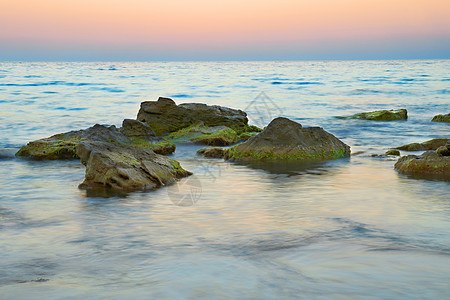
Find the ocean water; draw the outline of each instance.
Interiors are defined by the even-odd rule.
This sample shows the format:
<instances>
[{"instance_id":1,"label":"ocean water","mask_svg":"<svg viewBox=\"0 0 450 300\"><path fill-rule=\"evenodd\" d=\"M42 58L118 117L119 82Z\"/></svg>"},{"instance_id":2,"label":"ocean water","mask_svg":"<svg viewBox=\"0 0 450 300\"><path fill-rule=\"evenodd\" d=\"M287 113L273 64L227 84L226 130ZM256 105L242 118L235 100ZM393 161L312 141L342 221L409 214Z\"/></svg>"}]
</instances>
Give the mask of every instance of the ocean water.
<instances>
[{"instance_id":1,"label":"ocean water","mask_svg":"<svg viewBox=\"0 0 450 300\"><path fill-rule=\"evenodd\" d=\"M259 62L132 62L128 63L0 62L0 230L0 299L168 299L289 299L293 298L342 299L442 299L450 297L450 182L418 179L398 174L393 168L396 159L370 156L403 144L450 136L450 124L429 122L434 115L450 112L450 60L407 60L399 61ZM104 198L89 194L77 188L84 178L84 167L77 161L33 161L8 157L26 142L61 132L89 127L97 123L120 125L123 118L135 118L141 101L155 100L160 96L172 97L177 103L197 102L227 106L246 110L252 123L263 127L275 116L286 116L306 126L321 126L352 147L352 158L309 165L245 165L195 156L199 146L180 145L173 157L195 175L158 190ZM408 121L380 122L335 119L365 110L407 108L409 117Z\"/></svg>"}]
</instances>

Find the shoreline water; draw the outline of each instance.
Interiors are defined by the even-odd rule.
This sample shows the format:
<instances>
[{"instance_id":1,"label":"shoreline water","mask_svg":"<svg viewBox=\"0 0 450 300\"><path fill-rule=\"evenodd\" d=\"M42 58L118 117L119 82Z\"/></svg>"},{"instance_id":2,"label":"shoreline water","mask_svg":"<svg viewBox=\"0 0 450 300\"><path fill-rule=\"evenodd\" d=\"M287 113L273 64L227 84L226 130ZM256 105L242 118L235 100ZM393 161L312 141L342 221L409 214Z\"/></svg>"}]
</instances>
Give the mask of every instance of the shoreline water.
<instances>
[{"instance_id":1,"label":"shoreline water","mask_svg":"<svg viewBox=\"0 0 450 300\"><path fill-rule=\"evenodd\" d=\"M448 182L414 179L396 173L393 168L395 160L369 157L395 146L449 136L449 124L430 123L432 116L449 111L449 60L444 61L355 62L312 65L301 62L290 63L188 64L114 64L116 70L109 70L110 64L46 64L37 66L0 63L0 90L1 147L19 147L29 141L70 130L85 128L98 123L119 125L124 118L135 118L140 102L162 95L173 96L176 102L199 102L245 109L262 91L282 109L282 114L306 126L319 126L332 133L352 147L352 152L364 152L349 159L329 162L301 170L282 172L198 157L194 155L200 146L180 146L173 156L200 182L201 193L194 205L179 207L172 202L170 188L144 193L138 192L106 199L91 197L77 187L84 177L84 167L78 162L39 162L16 160L1 161L0 244L4 250L0 258L0 295L25 299L37 293L49 299L70 296L79 298L94 294L104 298L133 293L137 296L174 297L214 296L258 298L306 296L315 297L444 298L448 296L449 208L448 196L450 189ZM378 123L361 120L338 120L335 116L379 109L408 108L409 121ZM257 110L248 109L249 116Z\"/></svg>"}]
</instances>

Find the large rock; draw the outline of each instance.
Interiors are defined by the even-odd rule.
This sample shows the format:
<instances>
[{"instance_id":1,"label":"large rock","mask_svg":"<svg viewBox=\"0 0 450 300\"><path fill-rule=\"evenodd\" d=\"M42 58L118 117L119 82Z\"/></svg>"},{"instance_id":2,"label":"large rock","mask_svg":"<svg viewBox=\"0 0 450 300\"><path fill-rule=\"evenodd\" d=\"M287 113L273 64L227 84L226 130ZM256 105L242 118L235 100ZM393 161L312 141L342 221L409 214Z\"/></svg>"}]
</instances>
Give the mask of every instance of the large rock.
<instances>
[{"instance_id":1,"label":"large rock","mask_svg":"<svg viewBox=\"0 0 450 300\"><path fill-rule=\"evenodd\" d=\"M444 138L437 138L439 139L434 139L421 143L414 143L408 144L395 148L396 149L406 151L418 151L435 150L441 146L444 146L450 139Z\"/></svg>"},{"instance_id":2,"label":"large rock","mask_svg":"<svg viewBox=\"0 0 450 300\"><path fill-rule=\"evenodd\" d=\"M209 106L205 104L197 103L188 103L177 105L172 99L160 97L157 101L148 101L142 102L136 119L149 125L158 136L168 134L201 122L207 126L226 126L232 129L243 127L248 124L247 114L243 111L219 106Z\"/></svg>"},{"instance_id":3,"label":"large rock","mask_svg":"<svg viewBox=\"0 0 450 300\"><path fill-rule=\"evenodd\" d=\"M405 109L399 109L397 110L383 110L368 112L358 113L349 117L341 117L339 118L350 119L373 120L376 121L385 121L406 120L407 118L407 110Z\"/></svg>"},{"instance_id":4,"label":"large rock","mask_svg":"<svg viewBox=\"0 0 450 300\"><path fill-rule=\"evenodd\" d=\"M124 120L122 128L118 129L113 125L109 126L101 125L97 124L87 129L68 132L54 135L50 137L30 142L19 150L15 155L37 159L45 159L50 160L79 158L76 152L77 145L82 141L98 141L107 142L119 145L132 145L141 148L148 148L160 154L169 154L175 152L176 145L160 137L156 137L149 126L135 120Z\"/></svg>"},{"instance_id":5,"label":"large rock","mask_svg":"<svg viewBox=\"0 0 450 300\"><path fill-rule=\"evenodd\" d=\"M430 150L422 154L421 156L411 155L401 157L395 164L395 169L401 173L409 175L420 178L439 179L450 181L450 156L444 156L439 154L435 151Z\"/></svg>"},{"instance_id":6,"label":"large rock","mask_svg":"<svg viewBox=\"0 0 450 300\"><path fill-rule=\"evenodd\" d=\"M318 127L303 128L301 124L297 123L286 118L279 117L273 120L262 132L251 138L247 141L225 150L225 158L230 160L243 161L270 160L299 160L314 161L341 158L350 156L350 147L338 139L333 135Z\"/></svg>"},{"instance_id":7,"label":"large rock","mask_svg":"<svg viewBox=\"0 0 450 300\"><path fill-rule=\"evenodd\" d=\"M177 179L193 174L188 171L184 170L177 161L162 155L156 154L152 150L148 149L125 145L116 145L111 143L98 141L81 141L76 148L77 154L86 168L85 180L80 186L81 188L102 189L109 189L127 191L153 189L173 182Z\"/></svg>"},{"instance_id":8,"label":"large rock","mask_svg":"<svg viewBox=\"0 0 450 300\"><path fill-rule=\"evenodd\" d=\"M448 114L443 115L441 114L437 115L433 117L431 121L434 122L443 122L450 123L450 113Z\"/></svg>"}]
</instances>

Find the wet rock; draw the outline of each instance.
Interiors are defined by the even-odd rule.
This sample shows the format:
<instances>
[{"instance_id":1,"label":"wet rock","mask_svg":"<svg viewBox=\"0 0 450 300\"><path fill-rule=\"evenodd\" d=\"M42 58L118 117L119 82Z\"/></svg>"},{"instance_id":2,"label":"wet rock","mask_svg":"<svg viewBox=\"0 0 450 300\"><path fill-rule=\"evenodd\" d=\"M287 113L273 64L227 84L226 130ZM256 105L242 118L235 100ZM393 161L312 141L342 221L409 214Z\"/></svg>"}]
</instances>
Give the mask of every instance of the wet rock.
<instances>
[{"instance_id":1,"label":"wet rock","mask_svg":"<svg viewBox=\"0 0 450 300\"><path fill-rule=\"evenodd\" d=\"M390 149L384 153L386 154L384 155L389 156L400 156L400 151L396 149Z\"/></svg>"},{"instance_id":2,"label":"wet rock","mask_svg":"<svg viewBox=\"0 0 450 300\"><path fill-rule=\"evenodd\" d=\"M239 140L237 133L232 129L228 127L224 126L219 126L209 127L202 124L197 124L197 125L188 127L180 130L176 132L170 134L167 138L171 141L175 143L192 143L215 146L226 146L234 144L238 142Z\"/></svg>"},{"instance_id":3,"label":"wet rock","mask_svg":"<svg viewBox=\"0 0 450 300\"><path fill-rule=\"evenodd\" d=\"M251 138L247 141L225 150L225 159L240 161L277 160L304 160L316 161L347 157L350 156L350 147L338 139L333 135L318 127L303 128L301 124L295 122L285 118L280 117L273 120L262 132Z\"/></svg>"},{"instance_id":4,"label":"wet rock","mask_svg":"<svg viewBox=\"0 0 450 300\"><path fill-rule=\"evenodd\" d=\"M440 146L436 151L437 154L443 156L450 156L450 148L447 142L447 146Z\"/></svg>"},{"instance_id":5,"label":"wet rock","mask_svg":"<svg viewBox=\"0 0 450 300\"><path fill-rule=\"evenodd\" d=\"M247 114L240 110L213 105L209 106L205 104L197 103L186 103L178 105L171 99L161 97L156 101L148 101L142 102L136 119L149 125L158 136L165 135L196 124L200 122L207 126L226 126L232 129L241 128L248 124Z\"/></svg>"},{"instance_id":6,"label":"wet rock","mask_svg":"<svg viewBox=\"0 0 450 300\"><path fill-rule=\"evenodd\" d=\"M406 151L418 151L435 150L441 146L444 146L450 139L444 138L437 138L439 139L434 139L421 143L414 143L408 144L398 147L394 148L396 149Z\"/></svg>"},{"instance_id":7,"label":"wet rock","mask_svg":"<svg viewBox=\"0 0 450 300\"><path fill-rule=\"evenodd\" d=\"M206 147L208 148L203 148L198 150L197 153L206 157L213 158L223 158L225 153L225 151L223 148L217 147Z\"/></svg>"},{"instance_id":8,"label":"wet rock","mask_svg":"<svg viewBox=\"0 0 450 300\"><path fill-rule=\"evenodd\" d=\"M157 153L162 154L169 154L174 152L176 147L175 145L160 137L151 137L151 135L135 135L131 134L127 136L122 133L123 130L127 133L137 133L141 134L143 130L129 130L138 126L135 122L132 126L126 126L126 130L118 129L113 125L109 126L101 125L97 124L87 129L57 134L50 137L30 142L19 150L15 155L37 159L55 160L64 159L77 159L76 147L82 141L99 141L106 142L118 145L130 145L141 148L146 148L151 149Z\"/></svg>"},{"instance_id":9,"label":"wet rock","mask_svg":"<svg viewBox=\"0 0 450 300\"><path fill-rule=\"evenodd\" d=\"M407 110L405 109L400 109L396 110L383 110L368 112L358 113L354 115L347 117L340 117L338 118L349 119L373 120L376 121L385 121L406 120L407 118Z\"/></svg>"},{"instance_id":10,"label":"wet rock","mask_svg":"<svg viewBox=\"0 0 450 300\"><path fill-rule=\"evenodd\" d=\"M433 117L431 121L434 122L441 122L450 123L450 113L448 114L443 115L441 114L437 115Z\"/></svg>"},{"instance_id":11,"label":"wet rock","mask_svg":"<svg viewBox=\"0 0 450 300\"><path fill-rule=\"evenodd\" d=\"M193 174L183 169L177 161L155 153L149 149L136 147L128 145L116 145L111 143L98 141L82 141L76 147L77 155L80 157L82 164L86 166L85 180L80 186L80 188L93 189L109 189L127 191L153 189L173 182L177 179Z\"/></svg>"},{"instance_id":12,"label":"wet rock","mask_svg":"<svg viewBox=\"0 0 450 300\"><path fill-rule=\"evenodd\" d=\"M156 136L154 132L151 128L151 127L144 123L136 120L130 119L127 119L123 120L123 121L121 129L120 127L120 132L129 138L143 139L145 140L150 139Z\"/></svg>"},{"instance_id":13,"label":"wet rock","mask_svg":"<svg viewBox=\"0 0 450 300\"><path fill-rule=\"evenodd\" d=\"M450 156L442 156L438 154L434 151L430 150L421 155L422 156L410 155L401 157L396 163L394 167L398 172L420 178L425 178L434 179L436 178L445 180L450 181Z\"/></svg>"}]
</instances>

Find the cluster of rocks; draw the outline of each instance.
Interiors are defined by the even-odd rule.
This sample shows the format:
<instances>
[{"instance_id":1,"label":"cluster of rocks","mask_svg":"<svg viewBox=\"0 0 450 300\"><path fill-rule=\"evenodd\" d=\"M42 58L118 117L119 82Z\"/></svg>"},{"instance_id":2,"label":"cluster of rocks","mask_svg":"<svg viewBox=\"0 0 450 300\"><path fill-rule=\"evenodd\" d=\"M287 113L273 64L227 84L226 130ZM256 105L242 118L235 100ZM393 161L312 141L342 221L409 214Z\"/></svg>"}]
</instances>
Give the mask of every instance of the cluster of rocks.
<instances>
[{"instance_id":1,"label":"cluster of rocks","mask_svg":"<svg viewBox=\"0 0 450 300\"><path fill-rule=\"evenodd\" d=\"M86 168L85 180L79 187L96 190L101 189L125 191L152 189L171 183L178 179L193 174L182 168L179 162L166 156L174 152L178 143L192 143L213 146L233 146L228 148L210 147L200 149L198 153L207 157L246 162L253 161L318 161L350 157L350 147L320 127L304 127L300 124L286 118L276 118L264 129L249 125L246 113L240 110L197 103L176 104L172 99L160 97L157 101L142 101L136 120L125 119L120 128L97 124L87 129L67 132L31 142L21 148L15 155L37 159L79 159ZM397 150L426 150L440 146L446 147L417 159L422 160L436 159L440 163L448 158L448 142L440 139L425 143L406 145L395 149L388 155L400 155ZM408 118L405 109L357 114L350 118L372 120L395 120ZM410 170L402 166L412 159L401 157L395 168L402 172ZM448 172L448 161L443 171ZM436 162L434 170L439 169Z\"/></svg>"}]
</instances>

